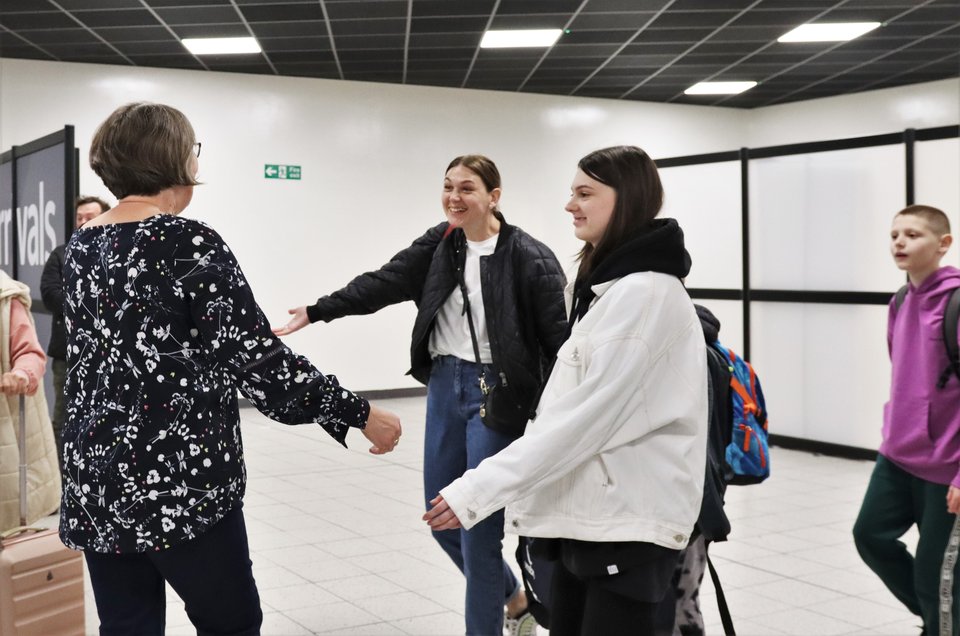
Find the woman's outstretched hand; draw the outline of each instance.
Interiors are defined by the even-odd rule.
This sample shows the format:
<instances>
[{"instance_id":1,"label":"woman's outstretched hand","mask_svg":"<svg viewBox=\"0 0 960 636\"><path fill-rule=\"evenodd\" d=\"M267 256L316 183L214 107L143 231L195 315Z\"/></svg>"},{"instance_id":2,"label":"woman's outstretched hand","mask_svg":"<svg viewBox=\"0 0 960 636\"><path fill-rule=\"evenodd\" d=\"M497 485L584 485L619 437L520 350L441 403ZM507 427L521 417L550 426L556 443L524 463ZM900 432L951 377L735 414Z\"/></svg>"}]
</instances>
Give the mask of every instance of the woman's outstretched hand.
<instances>
[{"instance_id":1,"label":"woman's outstretched hand","mask_svg":"<svg viewBox=\"0 0 960 636\"><path fill-rule=\"evenodd\" d=\"M429 502L432 507L423 515L422 519L427 522L432 531L439 531L462 528L462 526L456 515L443 498L441 494Z\"/></svg>"},{"instance_id":2,"label":"woman's outstretched hand","mask_svg":"<svg viewBox=\"0 0 960 636\"><path fill-rule=\"evenodd\" d=\"M287 324L281 327L272 328L273 333L278 336L285 336L295 332L310 324L306 310L306 306L301 306L287 311L292 317Z\"/></svg>"},{"instance_id":3,"label":"woman's outstretched hand","mask_svg":"<svg viewBox=\"0 0 960 636\"><path fill-rule=\"evenodd\" d=\"M398 445L402 432L399 417L393 413L379 408L371 404L370 411L365 427L362 431L365 437L373 444L369 452L373 454L384 454L392 451Z\"/></svg>"}]
</instances>

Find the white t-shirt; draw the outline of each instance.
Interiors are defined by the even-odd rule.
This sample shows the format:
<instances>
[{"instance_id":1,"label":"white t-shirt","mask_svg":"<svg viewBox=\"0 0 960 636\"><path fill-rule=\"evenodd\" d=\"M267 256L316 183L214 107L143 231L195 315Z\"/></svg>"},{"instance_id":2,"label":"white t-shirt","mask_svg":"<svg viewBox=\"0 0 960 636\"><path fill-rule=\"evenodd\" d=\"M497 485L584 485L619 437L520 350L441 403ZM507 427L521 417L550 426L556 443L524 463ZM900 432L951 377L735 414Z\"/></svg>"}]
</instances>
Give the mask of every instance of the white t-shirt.
<instances>
[{"instance_id":1,"label":"white t-shirt","mask_svg":"<svg viewBox=\"0 0 960 636\"><path fill-rule=\"evenodd\" d=\"M476 361L471 338L470 330L466 315L463 311L463 299L461 289L457 285L438 312L435 327L430 335L429 350L431 358L443 355L450 355L472 362ZM464 277L480 354L481 362L489 364L492 360L481 289L480 270L480 257L494 253L499 233L485 240L478 242L466 241L467 247Z\"/></svg>"}]
</instances>

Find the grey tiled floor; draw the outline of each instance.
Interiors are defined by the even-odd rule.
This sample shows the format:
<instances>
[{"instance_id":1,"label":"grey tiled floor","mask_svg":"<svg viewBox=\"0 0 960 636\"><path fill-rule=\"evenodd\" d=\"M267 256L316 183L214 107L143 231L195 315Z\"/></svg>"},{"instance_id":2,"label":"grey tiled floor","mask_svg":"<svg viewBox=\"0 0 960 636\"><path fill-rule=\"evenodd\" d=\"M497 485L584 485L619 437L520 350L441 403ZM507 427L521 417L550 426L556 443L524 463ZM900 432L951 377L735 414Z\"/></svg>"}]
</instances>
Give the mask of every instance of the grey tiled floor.
<instances>
[{"instance_id":1,"label":"grey tiled floor","mask_svg":"<svg viewBox=\"0 0 960 636\"><path fill-rule=\"evenodd\" d=\"M363 437L353 431L349 436L350 450L343 450L316 426L288 427L271 422L252 409L242 410L244 441L249 473L245 510L254 567L265 614L263 634L273 636L309 634L364 635L462 635L463 584L462 576L432 540L422 521L421 468L424 398L406 398L378 403L400 414L406 432L396 452L380 457L369 455ZM873 464L777 449L773 451L773 475L764 485L729 488L727 510L734 528L729 541L710 548L740 636L858 634L901 636L919 633L918 621L901 606L859 560L849 534ZM168 594L168 635L194 634L177 596ZM702 605L709 634L722 634L713 588L707 575L702 590ZM87 630L94 635L98 624L93 597L87 590ZM516 541L508 536L503 550L511 563Z\"/></svg>"}]
</instances>

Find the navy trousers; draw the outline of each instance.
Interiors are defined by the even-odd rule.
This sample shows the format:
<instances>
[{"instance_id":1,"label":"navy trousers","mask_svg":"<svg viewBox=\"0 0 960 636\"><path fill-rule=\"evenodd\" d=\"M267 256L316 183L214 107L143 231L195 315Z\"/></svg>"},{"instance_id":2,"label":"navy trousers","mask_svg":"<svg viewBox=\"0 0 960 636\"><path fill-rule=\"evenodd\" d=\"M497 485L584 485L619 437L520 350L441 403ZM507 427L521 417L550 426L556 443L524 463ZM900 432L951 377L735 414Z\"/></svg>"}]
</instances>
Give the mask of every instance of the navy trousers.
<instances>
[{"instance_id":1,"label":"navy trousers","mask_svg":"<svg viewBox=\"0 0 960 636\"><path fill-rule=\"evenodd\" d=\"M169 583L184 602L187 614L200 636L259 636L262 619L259 596L253 576L242 509L238 506L205 533L190 541L162 551L133 554L100 554L87 551L85 555L100 621L100 636L160 636L164 635L166 607L165 582Z\"/></svg>"}]
</instances>

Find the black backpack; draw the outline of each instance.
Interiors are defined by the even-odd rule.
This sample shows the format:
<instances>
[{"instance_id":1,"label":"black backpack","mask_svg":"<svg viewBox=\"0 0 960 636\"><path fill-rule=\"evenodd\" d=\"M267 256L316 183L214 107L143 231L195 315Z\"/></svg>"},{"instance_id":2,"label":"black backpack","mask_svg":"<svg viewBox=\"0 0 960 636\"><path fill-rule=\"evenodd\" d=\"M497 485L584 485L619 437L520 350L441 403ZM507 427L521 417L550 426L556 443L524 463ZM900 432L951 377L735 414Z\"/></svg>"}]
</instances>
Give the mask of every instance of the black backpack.
<instances>
[{"instance_id":1,"label":"black backpack","mask_svg":"<svg viewBox=\"0 0 960 636\"><path fill-rule=\"evenodd\" d=\"M958 346L958 326L960 326L960 287L952 291L945 310L942 325L942 336L948 359L948 366L941 372L937 385L938 389L944 389L952 373L960 380L960 346ZM908 285L904 285L896 293L894 299L895 307L898 311L908 292Z\"/></svg>"}]
</instances>

